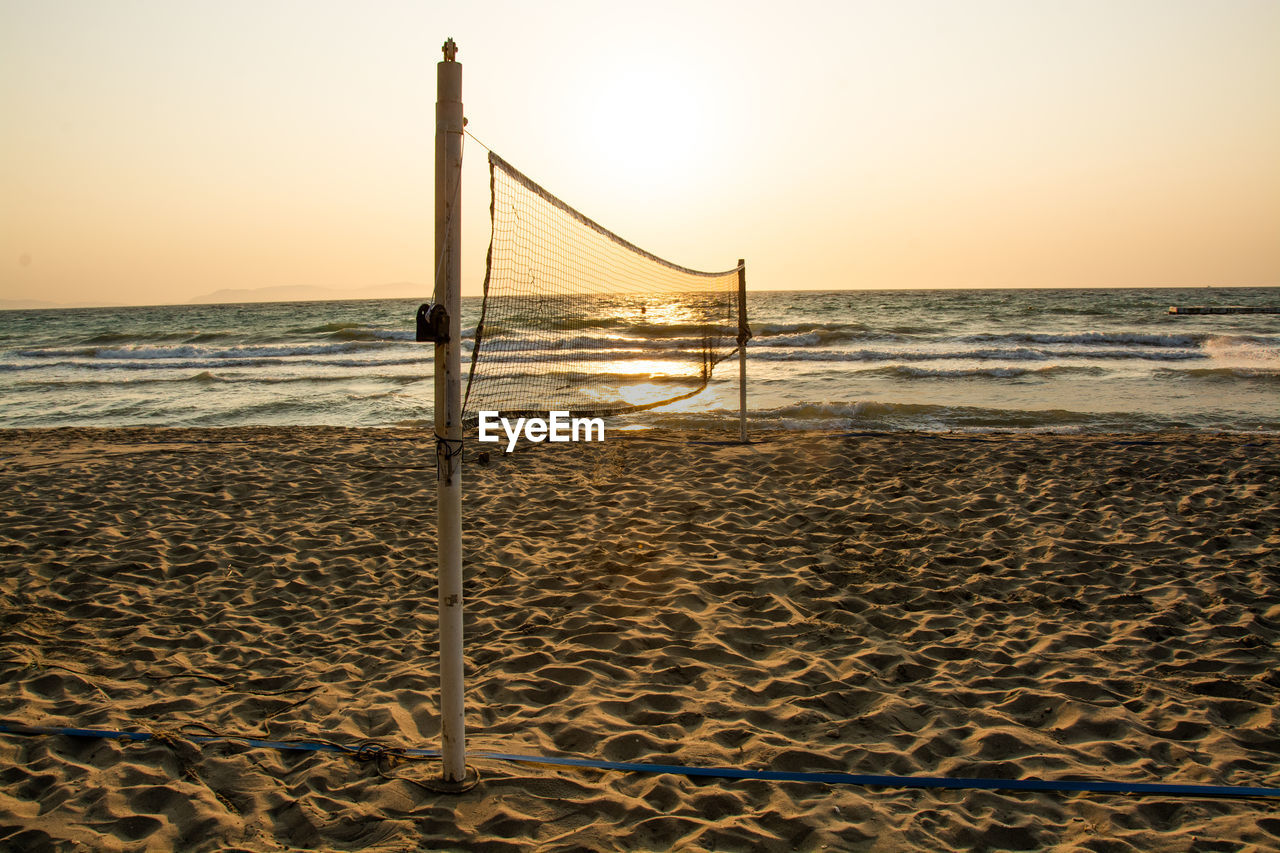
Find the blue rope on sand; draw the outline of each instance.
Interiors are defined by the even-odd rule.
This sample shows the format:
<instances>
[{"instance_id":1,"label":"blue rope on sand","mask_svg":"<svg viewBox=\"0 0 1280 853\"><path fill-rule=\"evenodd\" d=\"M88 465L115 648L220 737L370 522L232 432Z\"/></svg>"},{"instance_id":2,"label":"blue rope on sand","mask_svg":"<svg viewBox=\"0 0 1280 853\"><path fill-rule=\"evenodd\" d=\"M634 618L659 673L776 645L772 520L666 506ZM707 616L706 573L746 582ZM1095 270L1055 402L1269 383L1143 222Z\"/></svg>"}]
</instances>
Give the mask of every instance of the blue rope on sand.
<instances>
[{"instance_id":1,"label":"blue rope on sand","mask_svg":"<svg viewBox=\"0 0 1280 853\"><path fill-rule=\"evenodd\" d=\"M1255 798L1280 798L1280 788L1070 780L963 778L756 770L730 767L698 767L563 757L481 752L467 755L474 760L493 760L511 763L552 765L653 774L669 774L695 777L925 789L979 789L986 790L1160 795L1176 797ZM182 735L183 739L200 744L232 740L251 747L287 751L331 752L359 756L369 745L354 747L328 741L274 741L231 735ZM151 733L93 729L25 726L0 722L0 733L38 736L59 735L144 742L154 740L163 742L164 736ZM381 751L394 755L416 758L439 758L439 750L379 747Z\"/></svg>"}]
</instances>

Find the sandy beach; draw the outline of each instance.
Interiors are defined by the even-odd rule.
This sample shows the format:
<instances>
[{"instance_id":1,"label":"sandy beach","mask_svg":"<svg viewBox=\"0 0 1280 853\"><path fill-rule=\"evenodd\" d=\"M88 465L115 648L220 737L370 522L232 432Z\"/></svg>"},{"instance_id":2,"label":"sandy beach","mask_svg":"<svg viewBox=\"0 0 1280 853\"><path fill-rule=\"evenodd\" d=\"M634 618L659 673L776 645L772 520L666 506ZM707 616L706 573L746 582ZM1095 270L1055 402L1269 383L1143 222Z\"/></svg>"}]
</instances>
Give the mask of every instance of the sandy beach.
<instances>
[{"instance_id":1,"label":"sandy beach","mask_svg":"<svg viewBox=\"0 0 1280 853\"><path fill-rule=\"evenodd\" d=\"M527 445L464 471L469 750L799 771L1280 787L1280 438L1236 435L760 435L752 446L713 442L723 437L649 430L582 445ZM482 783L464 795L437 795L416 782L438 775L437 764L359 761L343 754L256 749L234 739L195 745L190 736L214 734L438 747L433 449L420 429L289 428L5 430L0 455L0 722L153 732L155 741L0 735L0 850L855 850L1256 851L1280 849L1277 801L1093 794L946 791L702 779L472 759Z\"/></svg>"}]
</instances>

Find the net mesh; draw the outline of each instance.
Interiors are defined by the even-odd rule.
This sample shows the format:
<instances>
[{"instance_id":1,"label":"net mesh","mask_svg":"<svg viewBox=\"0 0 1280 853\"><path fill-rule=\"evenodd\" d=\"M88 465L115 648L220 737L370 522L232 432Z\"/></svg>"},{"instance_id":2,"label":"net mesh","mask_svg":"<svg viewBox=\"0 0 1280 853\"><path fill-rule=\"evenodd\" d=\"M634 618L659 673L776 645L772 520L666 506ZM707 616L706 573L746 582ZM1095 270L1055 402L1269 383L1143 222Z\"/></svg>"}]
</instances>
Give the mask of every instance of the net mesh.
<instances>
[{"instance_id":1,"label":"net mesh","mask_svg":"<svg viewBox=\"0 0 1280 853\"><path fill-rule=\"evenodd\" d=\"M489 158L491 186L491 235L480 320L476 328L464 405L467 421L474 423L480 411L497 411L506 416L564 410L583 416L605 416L644 410L689 397L706 388L716 364L730 356L749 335L739 307L739 268L709 274L677 266L634 246L562 202L491 151Z\"/></svg>"}]
</instances>

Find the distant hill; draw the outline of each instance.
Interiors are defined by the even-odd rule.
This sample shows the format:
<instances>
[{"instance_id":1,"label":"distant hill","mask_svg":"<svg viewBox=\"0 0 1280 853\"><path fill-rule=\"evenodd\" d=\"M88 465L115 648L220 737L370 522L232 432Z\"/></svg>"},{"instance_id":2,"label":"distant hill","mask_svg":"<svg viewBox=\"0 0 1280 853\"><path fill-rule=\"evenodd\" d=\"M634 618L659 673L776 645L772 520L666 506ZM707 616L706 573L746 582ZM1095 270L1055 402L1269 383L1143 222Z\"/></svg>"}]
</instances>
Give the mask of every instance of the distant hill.
<instances>
[{"instance_id":1,"label":"distant hill","mask_svg":"<svg viewBox=\"0 0 1280 853\"><path fill-rule=\"evenodd\" d=\"M28 310L43 309L63 307L58 303L46 301L34 300L20 300L4 299L0 301L0 310Z\"/></svg>"},{"instance_id":2,"label":"distant hill","mask_svg":"<svg viewBox=\"0 0 1280 853\"><path fill-rule=\"evenodd\" d=\"M272 302L341 300L366 299L410 299L417 298L430 299L430 288L410 282L401 282L360 288L339 289L311 286L281 286L254 288L222 289L190 299L189 304Z\"/></svg>"}]
</instances>

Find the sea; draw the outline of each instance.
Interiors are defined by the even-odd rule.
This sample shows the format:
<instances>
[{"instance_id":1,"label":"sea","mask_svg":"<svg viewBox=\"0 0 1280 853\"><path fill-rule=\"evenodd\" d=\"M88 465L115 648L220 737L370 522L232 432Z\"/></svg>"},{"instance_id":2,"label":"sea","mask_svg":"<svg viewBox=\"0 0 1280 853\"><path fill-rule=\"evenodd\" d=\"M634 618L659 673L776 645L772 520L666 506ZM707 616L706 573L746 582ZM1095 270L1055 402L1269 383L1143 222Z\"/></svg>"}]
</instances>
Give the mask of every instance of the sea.
<instances>
[{"instance_id":1,"label":"sea","mask_svg":"<svg viewBox=\"0 0 1280 853\"><path fill-rule=\"evenodd\" d=\"M1172 315L1170 305L1280 306L1280 288L1168 288L771 291L748 294L748 315L753 337L747 348L748 423L753 430L1108 433L1171 430L1264 433L1280 432L1280 314ZM371 427L428 426L432 420L433 347L414 341L416 300L366 300L0 311L0 427L322 425ZM592 322L580 324L577 344L610 361L609 384L591 393L627 397L628 387L657 385L685 342L677 335L640 335L631 321L602 308ZM611 428L667 427L736 430L739 407L737 356L718 365L705 391L669 406L612 419ZM481 300L463 299L464 357L467 361ZM519 368L533 377L551 363L531 356Z\"/></svg>"}]
</instances>

